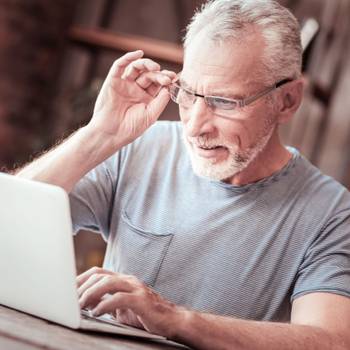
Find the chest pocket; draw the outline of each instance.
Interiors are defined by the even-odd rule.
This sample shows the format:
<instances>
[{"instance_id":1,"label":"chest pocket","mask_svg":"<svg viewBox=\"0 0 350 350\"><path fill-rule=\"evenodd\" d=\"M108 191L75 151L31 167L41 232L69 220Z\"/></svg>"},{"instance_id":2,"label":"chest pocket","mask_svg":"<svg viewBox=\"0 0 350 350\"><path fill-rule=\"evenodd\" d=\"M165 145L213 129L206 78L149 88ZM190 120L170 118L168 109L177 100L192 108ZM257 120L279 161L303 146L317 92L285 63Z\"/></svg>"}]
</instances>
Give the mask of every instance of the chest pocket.
<instances>
[{"instance_id":1,"label":"chest pocket","mask_svg":"<svg viewBox=\"0 0 350 350\"><path fill-rule=\"evenodd\" d=\"M154 286L161 266L173 237L173 234L157 234L143 229L134 224L126 212L122 212L120 223L115 244L115 270L118 272L135 276L145 283L150 286Z\"/></svg>"}]
</instances>

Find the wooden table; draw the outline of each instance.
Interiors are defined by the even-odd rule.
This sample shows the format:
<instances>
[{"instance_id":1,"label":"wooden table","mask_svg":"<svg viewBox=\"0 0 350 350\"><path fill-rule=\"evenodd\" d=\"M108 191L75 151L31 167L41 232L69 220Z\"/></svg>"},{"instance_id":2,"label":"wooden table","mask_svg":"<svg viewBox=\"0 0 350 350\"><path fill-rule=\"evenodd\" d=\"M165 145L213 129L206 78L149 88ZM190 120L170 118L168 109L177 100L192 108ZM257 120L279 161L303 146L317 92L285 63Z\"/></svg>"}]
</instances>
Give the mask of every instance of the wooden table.
<instances>
[{"instance_id":1,"label":"wooden table","mask_svg":"<svg viewBox=\"0 0 350 350\"><path fill-rule=\"evenodd\" d=\"M152 349L169 350L189 349L189 348L166 341L151 341L113 335L109 335L102 333L78 331L64 327L0 305L0 350L34 350L43 349L66 350L92 350L124 350L128 349L135 350L148 350Z\"/></svg>"}]
</instances>

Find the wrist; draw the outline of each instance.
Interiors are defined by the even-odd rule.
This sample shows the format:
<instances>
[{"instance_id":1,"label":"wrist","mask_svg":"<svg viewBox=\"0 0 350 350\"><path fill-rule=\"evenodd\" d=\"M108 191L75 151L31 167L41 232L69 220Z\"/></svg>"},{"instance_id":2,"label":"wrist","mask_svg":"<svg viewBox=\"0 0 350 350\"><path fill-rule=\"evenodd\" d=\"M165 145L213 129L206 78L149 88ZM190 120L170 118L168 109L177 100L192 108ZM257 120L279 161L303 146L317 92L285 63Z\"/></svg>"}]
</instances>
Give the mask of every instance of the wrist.
<instances>
[{"instance_id":1,"label":"wrist","mask_svg":"<svg viewBox=\"0 0 350 350\"><path fill-rule=\"evenodd\" d=\"M185 308L186 307L177 306L174 315L172 325L169 330L170 334L166 337L174 341L182 342L187 339L188 339L191 328L193 328L193 321L196 315L196 312Z\"/></svg>"},{"instance_id":2,"label":"wrist","mask_svg":"<svg viewBox=\"0 0 350 350\"><path fill-rule=\"evenodd\" d=\"M79 147L84 153L84 154L90 161L95 166L99 164L111 156L124 146L116 142L115 138L108 134L98 131L88 124L80 129L77 133Z\"/></svg>"}]
</instances>

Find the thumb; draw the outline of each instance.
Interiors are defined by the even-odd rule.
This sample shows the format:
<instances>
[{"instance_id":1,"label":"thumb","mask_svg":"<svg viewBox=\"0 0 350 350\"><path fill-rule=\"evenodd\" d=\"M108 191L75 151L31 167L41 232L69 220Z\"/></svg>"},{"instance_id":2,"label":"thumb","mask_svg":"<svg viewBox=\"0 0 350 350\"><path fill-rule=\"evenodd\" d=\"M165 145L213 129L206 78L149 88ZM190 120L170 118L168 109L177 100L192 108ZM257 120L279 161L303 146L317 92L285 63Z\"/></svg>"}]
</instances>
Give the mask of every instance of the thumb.
<instances>
[{"instance_id":1,"label":"thumb","mask_svg":"<svg viewBox=\"0 0 350 350\"><path fill-rule=\"evenodd\" d=\"M152 99L146 108L146 114L149 125L153 124L159 117L169 102L170 96L168 91L164 86L158 93L156 97Z\"/></svg>"}]
</instances>

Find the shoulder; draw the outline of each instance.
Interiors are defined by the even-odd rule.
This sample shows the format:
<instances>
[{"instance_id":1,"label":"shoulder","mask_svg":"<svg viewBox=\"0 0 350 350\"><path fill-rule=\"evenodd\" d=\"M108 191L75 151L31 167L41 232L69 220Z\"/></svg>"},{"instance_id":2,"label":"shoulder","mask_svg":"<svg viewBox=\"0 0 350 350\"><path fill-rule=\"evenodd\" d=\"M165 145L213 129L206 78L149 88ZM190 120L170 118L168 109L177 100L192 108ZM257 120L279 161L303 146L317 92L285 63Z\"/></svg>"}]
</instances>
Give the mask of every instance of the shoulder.
<instances>
[{"instance_id":1,"label":"shoulder","mask_svg":"<svg viewBox=\"0 0 350 350\"><path fill-rule=\"evenodd\" d=\"M318 168L310 163L307 159L300 155L299 154L297 168L300 175L298 190L300 195L307 200L308 206L313 208L316 210L326 219L339 212L346 211L350 215L350 191L333 178L325 174Z\"/></svg>"},{"instance_id":2,"label":"shoulder","mask_svg":"<svg viewBox=\"0 0 350 350\"><path fill-rule=\"evenodd\" d=\"M157 142L158 143L165 143L167 144L172 143L176 143L181 140L182 130L182 125L180 122L170 121L159 121L154 124L140 137L134 141L135 145L151 143Z\"/></svg>"}]
</instances>

